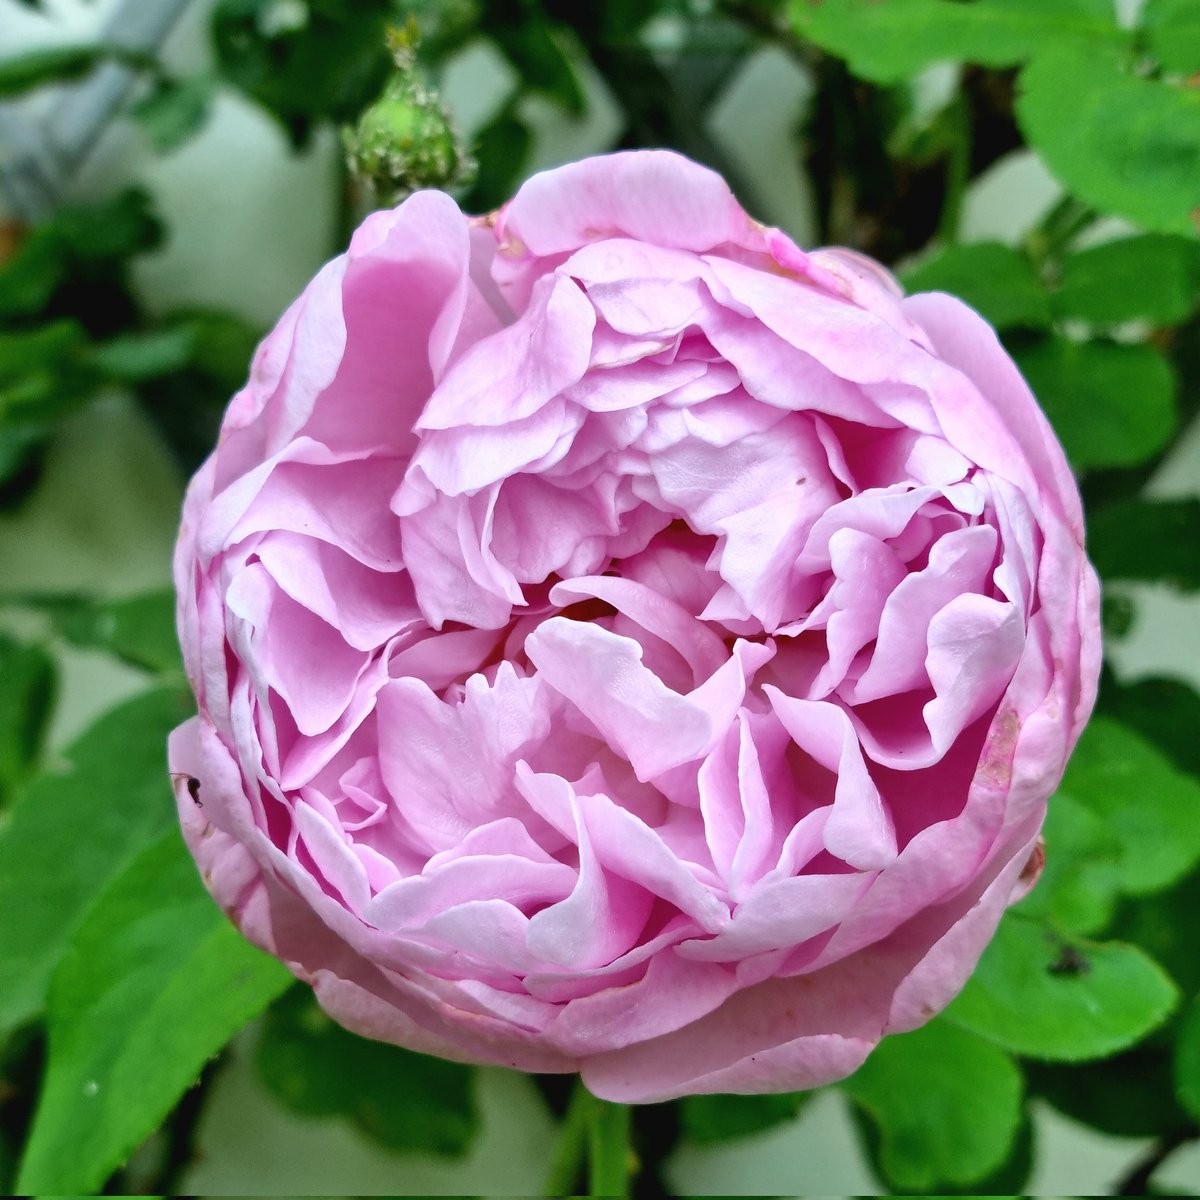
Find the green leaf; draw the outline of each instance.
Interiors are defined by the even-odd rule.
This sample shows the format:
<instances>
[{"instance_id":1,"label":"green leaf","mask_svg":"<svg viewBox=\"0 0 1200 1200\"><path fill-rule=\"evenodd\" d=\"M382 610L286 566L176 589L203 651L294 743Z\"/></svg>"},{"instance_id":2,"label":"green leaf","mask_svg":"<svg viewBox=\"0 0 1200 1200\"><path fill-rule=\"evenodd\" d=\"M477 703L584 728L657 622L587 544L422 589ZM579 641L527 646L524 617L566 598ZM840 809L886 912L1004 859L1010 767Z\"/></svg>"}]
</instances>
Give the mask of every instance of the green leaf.
<instances>
[{"instance_id":1,"label":"green leaf","mask_svg":"<svg viewBox=\"0 0 1200 1200\"><path fill-rule=\"evenodd\" d=\"M183 80L161 78L151 91L134 105L131 111L156 150L163 153L176 149L202 129L208 119L216 89L217 81L209 76L194 76Z\"/></svg>"},{"instance_id":2,"label":"green leaf","mask_svg":"<svg viewBox=\"0 0 1200 1200\"><path fill-rule=\"evenodd\" d=\"M1194 236L1200 200L1200 90L1124 74L1119 56L1101 51L1061 47L1038 57L1021 73L1016 111L1024 136L1066 188L1092 207L1123 217L1152 231Z\"/></svg>"},{"instance_id":3,"label":"green leaf","mask_svg":"<svg viewBox=\"0 0 1200 1200\"><path fill-rule=\"evenodd\" d=\"M1027 1108L1023 1105L1017 1130L1013 1137L1012 1144L1004 1162L984 1177L965 1186L942 1179L920 1194L929 1200L963 1194L1020 1200L1033 1167L1034 1135ZM875 1179L889 1181L888 1172L882 1160L882 1141L879 1128L861 1107L850 1104L849 1114L859 1141L859 1146ZM888 1190L898 1194L907 1193L892 1181Z\"/></svg>"},{"instance_id":4,"label":"green leaf","mask_svg":"<svg viewBox=\"0 0 1200 1200\"><path fill-rule=\"evenodd\" d=\"M33 329L16 332L0 332L0 386L43 373L50 373L61 367L64 360L73 359L81 353L86 343L86 334L81 324L73 318L60 318ZM15 406L11 401L6 407L10 410Z\"/></svg>"},{"instance_id":5,"label":"green leaf","mask_svg":"<svg viewBox=\"0 0 1200 1200\"><path fill-rule=\"evenodd\" d=\"M237 388L246 378L252 356L265 331L249 324L241 318L223 312L199 309L173 313L173 319L186 322L193 331L194 337L190 364L230 390Z\"/></svg>"},{"instance_id":6,"label":"green leaf","mask_svg":"<svg viewBox=\"0 0 1200 1200\"><path fill-rule=\"evenodd\" d=\"M0 809L6 805L16 785L22 781L37 760L54 701L56 677L53 661L41 647L18 642L0 631Z\"/></svg>"},{"instance_id":7,"label":"green leaf","mask_svg":"<svg viewBox=\"0 0 1200 1200\"><path fill-rule=\"evenodd\" d=\"M935 61L962 60L996 68L1016 65L1046 46L1081 39L1090 44L1116 42L1123 37L1114 23L1112 5L1101 0L981 0L966 4L942 0L793 0L789 12L793 31L847 61L853 73L878 83L891 84L907 79Z\"/></svg>"},{"instance_id":8,"label":"green leaf","mask_svg":"<svg viewBox=\"0 0 1200 1200\"><path fill-rule=\"evenodd\" d=\"M485 10L484 29L515 68L523 86L546 96L560 105L571 116L581 116L586 108L586 97L575 73L570 36L536 12L527 10L524 20L515 23L502 5L492 5L494 18L489 20Z\"/></svg>"},{"instance_id":9,"label":"green leaf","mask_svg":"<svg viewBox=\"0 0 1200 1200\"><path fill-rule=\"evenodd\" d=\"M1123 854L1119 834L1110 823L1065 792L1061 791L1051 799L1043 833L1046 855L1042 876L1032 891L1019 905L1023 915L1041 919L1079 934L1094 934L1104 929L1112 919L1120 894L1119 863Z\"/></svg>"},{"instance_id":10,"label":"green leaf","mask_svg":"<svg viewBox=\"0 0 1200 1200\"><path fill-rule=\"evenodd\" d=\"M946 1011L947 1018L1011 1051L1037 1060L1078 1061L1103 1057L1134 1044L1166 1019L1177 1002L1178 990L1161 968L1138 948L1113 942L1099 943L1057 933L1048 926L1013 912L1006 916L970 981Z\"/></svg>"},{"instance_id":11,"label":"green leaf","mask_svg":"<svg viewBox=\"0 0 1200 1200\"><path fill-rule=\"evenodd\" d=\"M48 980L82 914L92 900L141 848L175 823L166 766L165 743L169 731L192 712L192 700L179 688L148 692L106 713L66 750L61 770L46 769L26 785L0 830L0 911L20 918L0 920L0 1031L7 1030L42 1011Z\"/></svg>"},{"instance_id":12,"label":"green leaf","mask_svg":"<svg viewBox=\"0 0 1200 1200\"><path fill-rule=\"evenodd\" d=\"M1158 326L1178 324L1192 314L1200 297L1200 242L1167 234L1150 234L1111 241L1068 255L1062 265L1061 285L1051 298L1058 317L1079 319L1096 325L1109 326L1142 319Z\"/></svg>"},{"instance_id":13,"label":"green leaf","mask_svg":"<svg viewBox=\"0 0 1200 1200\"><path fill-rule=\"evenodd\" d=\"M132 189L99 204L62 209L29 233L8 259L0 265L0 317L32 317L44 311L63 284L94 281L98 268L115 269L119 275L126 257L157 244L163 230L150 211L150 201L144 192Z\"/></svg>"},{"instance_id":14,"label":"green leaf","mask_svg":"<svg viewBox=\"0 0 1200 1200\"><path fill-rule=\"evenodd\" d=\"M976 309L995 326L1001 329L1017 326L1044 328L1050 325L1051 315L1045 290L1026 256L1000 243L986 242L947 247L935 256L901 275L901 281L909 292L942 290L957 296Z\"/></svg>"},{"instance_id":15,"label":"green leaf","mask_svg":"<svg viewBox=\"0 0 1200 1200\"><path fill-rule=\"evenodd\" d=\"M1167 972L1186 996L1200 993L1200 956L1196 952L1195 920L1200 908L1200 872L1193 872L1171 889L1151 895L1125 899L1109 929L1109 936L1139 946Z\"/></svg>"},{"instance_id":16,"label":"green leaf","mask_svg":"<svg viewBox=\"0 0 1200 1200\"><path fill-rule=\"evenodd\" d=\"M195 331L185 323L163 328L122 333L106 342L95 345L89 355L89 364L100 374L116 381L137 383L175 372L187 364L191 356L195 340Z\"/></svg>"},{"instance_id":17,"label":"green leaf","mask_svg":"<svg viewBox=\"0 0 1200 1200\"><path fill-rule=\"evenodd\" d=\"M1147 345L1126 345L1097 341L1081 343L1054 336L1044 338L1029 346L1012 346L1014 357L1055 429L1075 469L1137 465L1151 458L1167 444L1175 426L1175 381L1171 367L1161 355Z\"/></svg>"},{"instance_id":18,"label":"green leaf","mask_svg":"<svg viewBox=\"0 0 1200 1200\"><path fill-rule=\"evenodd\" d=\"M676 8L672 0L608 0L604 5L595 7L596 24L583 28L582 32L604 45L627 49L641 44L639 36L646 24L665 10L670 11ZM575 10L581 15L585 10Z\"/></svg>"},{"instance_id":19,"label":"green leaf","mask_svg":"<svg viewBox=\"0 0 1200 1200\"><path fill-rule=\"evenodd\" d=\"M1033 1127L1027 1106L1023 1105L1020 1122L1011 1147L1004 1162L985 1178L972 1184L969 1193L982 1196L1010 1197L1014 1200L1026 1193L1027 1185L1034 1166L1035 1141ZM1021 1068L1024 1075L1024 1064Z\"/></svg>"},{"instance_id":20,"label":"green leaf","mask_svg":"<svg viewBox=\"0 0 1200 1200\"><path fill-rule=\"evenodd\" d=\"M69 251L81 261L90 262L125 258L140 251L152 249L160 243L163 235L162 224L153 213L151 200L147 192L132 187L111 199L97 204L64 209L54 217L51 227Z\"/></svg>"},{"instance_id":21,"label":"green leaf","mask_svg":"<svg viewBox=\"0 0 1200 1200\"><path fill-rule=\"evenodd\" d=\"M532 144L532 135L528 127L510 106L506 106L479 132L475 152L478 165L476 180L464 204L467 211L488 211L503 203L513 190L525 173Z\"/></svg>"},{"instance_id":22,"label":"green leaf","mask_svg":"<svg viewBox=\"0 0 1200 1200\"><path fill-rule=\"evenodd\" d=\"M1149 51L1169 70L1189 75L1200 70L1200 10L1193 0L1147 0L1140 16L1146 34Z\"/></svg>"},{"instance_id":23,"label":"green leaf","mask_svg":"<svg viewBox=\"0 0 1200 1200\"><path fill-rule=\"evenodd\" d=\"M13 423L0 419L0 512L11 506L19 504L39 478L41 466L41 452L44 441L44 433L40 428L17 422Z\"/></svg>"},{"instance_id":24,"label":"green leaf","mask_svg":"<svg viewBox=\"0 0 1200 1200\"><path fill-rule=\"evenodd\" d=\"M297 146L305 143L316 121L350 122L379 94L391 67L386 47L385 30L395 11L391 0L359 0L352 8L344 4L309 4L301 22L272 23L271 18L281 7L273 0L218 0L213 10L211 32L221 75L279 119Z\"/></svg>"},{"instance_id":25,"label":"green leaf","mask_svg":"<svg viewBox=\"0 0 1200 1200\"><path fill-rule=\"evenodd\" d=\"M1200 776L1200 740L1194 734L1200 727L1200 693L1178 680L1158 677L1144 678L1130 684L1122 684L1110 674L1103 679L1100 696L1100 711L1119 720L1166 754L1178 768L1195 776Z\"/></svg>"},{"instance_id":26,"label":"green leaf","mask_svg":"<svg viewBox=\"0 0 1200 1200\"><path fill-rule=\"evenodd\" d=\"M813 1093L784 1093L760 1095L701 1095L684 1097L680 1106L680 1118L684 1134L695 1143L707 1145L752 1135L774 1126L794 1120Z\"/></svg>"},{"instance_id":27,"label":"green leaf","mask_svg":"<svg viewBox=\"0 0 1200 1200\"><path fill-rule=\"evenodd\" d=\"M1200 590L1200 498L1158 500L1135 497L1110 503L1091 511L1088 521L1088 549L1090 558L1104 581L1162 582L1185 591Z\"/></svg>"},{"instance_id":28,"label":"green leaf","mask_svg":"<svg viewBox=\"0 0 1200 1200\"><path fill-rule=\"evenodd\" d=\"M1195 1121L1200 1121L1200 998L1191 1004L1184 1017L1176 1045L1175 1072L1176 1093L1180 1103Z\"/></svg>"},{"instance_id":29,"label":"green leaf","mask_svg":"<svg viewBox=\"0 0 1200 1200\"><path fill-rule=\"evenodd\" d=\"M347 1119L376 1141L396 1151L424 1151L453 1156L464 1154L478 1130L479 1120L474 1091L473 1068L360 1038L338 1026L319 1009L309 987L296 987L270 1009L256 1052L260 1073L271 1092L289 1108L306 1115L339 1116Z\"/></svg>"},{"instance_id":30,"label":"green leaf","mask_svg":"<svg viewBox=\"0 0 1200 1200\"><path fill-rule=\"evenodd\" d=\"M100 61L111 55L111 49L101 44L49 47L31 50L0 61L0 99L7 99L43 85L68 82L79 78L91 71Z\"/></svg>"},{"instance_id":31,"label":"green leaf","mask_svg":"<svg viewBox=\"0 0 1200 1200\"><path fill-rule=\"evenodd\" d=\"M1125 726L1105 716L1096 716L1084 731L1066 771L1060 791L1083 803L1115 832L1119 854L1114 868L1122 890L1140 895L1158 891L1178 881L1200 862L1200 781L1177 770L1155 747Z\"/></svg>"},{"instance_id":32,"label":"green leaf","mask_svg":"<svg viewBox=\"0 0 1200 1200\"><path fill-rule=\"evenodd\" d=\"M942 1021L936 1021L914 1032L885 1038L855 1075L840 1086L868 1114L880 1134L879 1161L888 1183L903 1194L926 1193L940 1183L968 1185L984 1179L1006 1161L1021 1120L1022 1079L1018 1067L1006 1053L971 1033Z\"/></svg>"},{"instance_id":33,"label":"green leaf","mask_svg":"<svg viewBox=\"0 0 1200 1200\"><path fill-rule=\"evenodd\" d=\"M44 228L32 231L17 247L8 259L0 263L0 318L34 315L41 312L63 280L66 270L66 256L59 240L51 231Z\"/></svg>"},{"instance_id":34,"label":"green leaf","mask_svg":"<svg viewBox=\"0 0 1200 1200\"><path fill-rule=\"evenodd\" d=\"M1101 596L1101 622L1102 634L1107 644L1127 637L1136 622L1136 608L1133 597L1121 590L1105 590Z\"/></svg>"},{"instance_id":35,"label":"green leaf","mask_svg":"<svg viewBox=\"0 0 1200 1200\"><path fill-rule=\"evenodd\" d=\"M104 891L77 931L54 976L48 1000L48 1069L16 1185L24 1193L88 1193L99 1189L114 1169L161 1123L204 1066L242 1026L293 982L285 967L245 942L204 890L178 832L172 829L144 849Z\"/></svg>"},{"instance_id":36,"label":"green leaf","mask_svg":"<svg viewBox=\"0 0 1200 1200\"><path fill-rule=\"evenodd\" d=\"M0 1041L0 1076L4 1097L4 1119L0 1124L0 1184L8 1195L12 1193L17 1163L17 1152L27 1130L28 1120L43 1072L45 1053L44 1029L40 1025L28 1024Z\"/></svg>"},{"instance_id":37,"label":"green leaf","mask_svg":"<svg viewBox=\"0 0 1200 1200\"><path fill-rule=\"evenodd\" d=\"M1040 1095L1061 1112L1079 1122L1107 1134L1122 1137L1157 1137L1186 1124L1186 1116L1172 1100L1171 1055L1164 1046L1143 1045L1125 1053L1093 1063L1075 1064L1028 1064L1027 1076L1031 1092Z\"/></svg>"},{"instance_id":38,"label":"green leaf","mask_svg":"<svg viewBox=\"0 0 1200 1200\"><path fill-rule=\"evenodd\" d=\"M80 408L94 395L98 380L86 367L87 341L84 329L74 319L59 319L34 328L12 333L0 333L0 482L24 472L41 444L59 420Z\"/></svg>"},{"instance_id":39,"label":"green leaf","mask_svg":"<svg viewBox=\"0 0 1200 1200\"><path fill-rule=\"evenodd\" d=\"M187 310L172 314L172 321L186 322L194 336L188 363L183 369L145 382L139 389L139 398L144 404L150 417L158 424L181 462L195 467L209 453L217 438L222 411L228 398L245 380L254 350L262 331L226 314L203 310Z\"/></svg>"},{"instance_id":40,"label":"green leaf","mask_svg":"<svg viewBox=\"0 0 1200 1200\"><path fill-rule=\"evenodd\" d=\"M118 600L70 599L45 602L58 634L78 647L104 649L131 665L162 674L182 671L182 666L174 620L175 604L173 589L163 589Z\"/></svg>"}]
</instances>

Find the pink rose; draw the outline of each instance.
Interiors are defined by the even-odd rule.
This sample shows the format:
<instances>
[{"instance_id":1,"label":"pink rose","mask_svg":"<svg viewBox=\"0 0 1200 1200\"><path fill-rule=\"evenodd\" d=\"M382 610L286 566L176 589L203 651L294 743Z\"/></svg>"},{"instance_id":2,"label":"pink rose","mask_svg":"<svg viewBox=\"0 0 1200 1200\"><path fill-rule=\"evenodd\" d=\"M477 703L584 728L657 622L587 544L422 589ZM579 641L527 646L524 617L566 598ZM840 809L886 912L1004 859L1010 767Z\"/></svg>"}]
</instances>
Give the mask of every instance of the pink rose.
<instances>
[{"instance_id":1,"label":"pink rose","mask_svg":"<svg viewBox=\"0 0 1200 1200\"><path fill-rule=\"evenodd\" d=\"M816 1087L854 1071L884 1034L920 1026L962 987L1006 906L1033 882L1045 805L1093 703L1099 658L1096 579L1084 555L1079 497L1057 440L991 328L949 295L902 296L885 270L848 250L808 251L748 218L717 175L669 152L633 152L588 160L534 177L498 214L468 219L448 196L427 191L362 223L347 253L324 267L258 350L249 382L230 404L218 447L189 488L176 564L181 635L200 713L172 737L171 770L200 780L199 801L178 789L184 832L212 893L246 935L311 983L327 1012L358 1033L451 1058L581 1075L592 1092L619 1101Z\"/></svg>"}]
</instances>

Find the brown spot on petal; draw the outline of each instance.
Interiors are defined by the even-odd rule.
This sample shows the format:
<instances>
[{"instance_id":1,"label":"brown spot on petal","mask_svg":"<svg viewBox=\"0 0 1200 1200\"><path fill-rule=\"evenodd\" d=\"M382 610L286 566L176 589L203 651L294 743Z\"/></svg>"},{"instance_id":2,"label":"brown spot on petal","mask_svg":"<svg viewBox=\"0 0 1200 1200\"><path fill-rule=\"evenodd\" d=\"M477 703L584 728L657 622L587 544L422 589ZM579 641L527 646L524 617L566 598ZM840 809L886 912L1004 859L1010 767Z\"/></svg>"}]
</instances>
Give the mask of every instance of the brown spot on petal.
<instances>
[{"instance_id":1,"label":"brown spot on petal","mask_svg":"<svg viewBox=\"0 0 1200 1200\"><path fill-rule=\"evenodd\" d=\"M1011 779L1013 758L1021 726L1015 710L1007 709L995 718L989 731L976 777L980 781L999 788L1007 787Z\"/></svg>"},{"instance_id":2,"label":"brown spot on petal","mask_svg":"<svg viewBox=\"0 0 1200 1200\"><path fill-rule=\"evenodd\" d=\"M1040 835L1034 848L1022 869L1018 881L1018 885L1032 885L1042 871L1045 861L1045 839Z\"/></svg>"}]
</instances>

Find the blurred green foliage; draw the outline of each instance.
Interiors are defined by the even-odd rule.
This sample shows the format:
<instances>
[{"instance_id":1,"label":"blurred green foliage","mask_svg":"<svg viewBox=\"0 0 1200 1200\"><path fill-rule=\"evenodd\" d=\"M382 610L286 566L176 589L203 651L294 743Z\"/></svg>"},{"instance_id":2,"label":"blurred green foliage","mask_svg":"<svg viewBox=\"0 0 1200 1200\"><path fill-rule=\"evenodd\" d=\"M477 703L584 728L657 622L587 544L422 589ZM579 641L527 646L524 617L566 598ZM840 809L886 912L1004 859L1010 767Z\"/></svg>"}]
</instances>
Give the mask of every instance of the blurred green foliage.
<instances>
[{"instance_id":1,"label":"blurred green foliage","mask_svg":"<svg viewBox=\"0 0 1200 1200\"><path fill-rule=\"evenodd\" d=\"M196 873L195 864L174 830L168 830L137 855L95 898L55 966L47 1001L48 1068L15 1190L84 1194L97 1191L151 1130L163 1120L209 1058L293 981L286 968L245 941L211 900Z\"/></svg>"},{"instance_id":2,"label":"blurred green foliage","mask_svg":"<svg viewBox=\"0 0 1200 1200\"><path fill-rule=\"evenodd\" d=\"M390 64L384 29L414 19L421 33L417 66L432 87L462 50L483 42L511 66L514 83L470 145L479 172L459 193L465 208L482 212L505 200L526 173L536 144L529 99L556 106L568 121L589 110L588 73L600 76L624 118L615 146L670 145L721 170L751 210L757 193L703 120L756 49L785 53L812 82L811 96L795 113L795 158L813 187L818 241L849 244L896 265L909 289L955 291L991 319L1036 389L1081 479L1111 633L1137 623L1136 583L1194 592L1200 585L1200 496L1148 498L1141 489L1200 408L1200 8L1191 0L1147 0L1133 26L1118 24L1111 0L606 0L581 6L573 0L217 0L210 13L212 67L179 78L154 61L95 43L20 55L0 63L0 101L81 78L114 58L141 73L144 87L129 112L157 152L172 153L203 129L217 95L232 89L262 108L299 148L321 127L352 123L386 86ZM23 914L0 924L0 1183L29 1191L122 1190L127 1155L161 1124L168 1134L155 1185L166 1195L188 1160L201 1091L187 1092L204 1065L250 1017L267 1009L255 1052L267 1088L296 1112L339 1116L389 1148L463 1154L478 1129L471 1070L364 1043L330 1024L281 970L233 936L201 891L178 843L162 766L164 736L187 710L168 593L123 596L25 594L5 580L0 610L25 622L0 635L0 912ZM843 1087L880 1184L899 1193L1021 1192L1036 1158L1028 1105L1035 1098L1100 1131L1151 1139L1149 1154L1113 1185L1145 1190L1176 1148L1200 1138L1200 738L1200 697L1181 679L1122 681L1106 668L1097 717L1049 810L1045 878L1004 924L973 979L947 1013L922 1030L888 1040ZM114 388L132 396L163 432L185 474L208 452L226 399L241 385L259 331L226 311L149 312L131 282L130 264L161 243L170 221L140 190L128 189L86 206L59 207L35 225L12 220L0 229L0 507L26 504L60 422ZM637 1115L642 1192L660 1195L670 1146L741 1138L795 1119L806 1097L699 1097ZM1030 146L1066 193L1018 246L959 238L965 190L1008 152ZM111 711L53 760L45 750L63 644L118 659L144 677L145 693ZM932 88L927 69L949 63L950 87ZM548 1102L563 1109L556 1083L544 1082ZM346 219L357 201L343 178Z\"/></svg>"},{"instance_id":3,"label":"blurred green foliage","mask_svg":"<svg viewBox=\"0 0 1200 1200\"><path fill-rule=\"evenodd\" d=\"M261 1075L269 1090L288 1108L304 1115L340 1116L383 1145L396 1150L422 1150L453 1157L465 1153L480 1125L474 1097L474 1073L470 1067L365 1040L343 1030L320 1010L309 987L296 987L268 1012L256 1050Z\"/></svg>"}]
</instances>

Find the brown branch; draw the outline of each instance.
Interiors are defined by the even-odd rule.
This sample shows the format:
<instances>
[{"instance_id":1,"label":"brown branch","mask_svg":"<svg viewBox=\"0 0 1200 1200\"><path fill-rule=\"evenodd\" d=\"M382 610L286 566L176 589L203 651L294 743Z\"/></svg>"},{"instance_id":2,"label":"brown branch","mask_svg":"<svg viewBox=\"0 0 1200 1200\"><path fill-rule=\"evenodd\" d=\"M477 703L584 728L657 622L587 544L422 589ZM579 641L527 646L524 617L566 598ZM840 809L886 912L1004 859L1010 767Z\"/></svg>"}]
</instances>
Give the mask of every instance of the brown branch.
<instances>
[{"instance_id":1,"label":"brown branch","mask_svg":"<svg viewBox=\"0 0 1200 1200\"><path fill-rule=\"evenodd\" d=\"M1149 1194L1149 1188L1153 1175L1175 1151L1184 1145L1200 1138L1200 1126L1189 1125L1161 1136L1143 1157L1137 1161L1115 1186L1112 1194L1118 1196L1136 1196Z\"/></svg>"}]
</instances>

